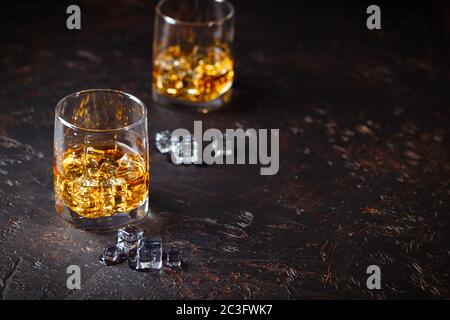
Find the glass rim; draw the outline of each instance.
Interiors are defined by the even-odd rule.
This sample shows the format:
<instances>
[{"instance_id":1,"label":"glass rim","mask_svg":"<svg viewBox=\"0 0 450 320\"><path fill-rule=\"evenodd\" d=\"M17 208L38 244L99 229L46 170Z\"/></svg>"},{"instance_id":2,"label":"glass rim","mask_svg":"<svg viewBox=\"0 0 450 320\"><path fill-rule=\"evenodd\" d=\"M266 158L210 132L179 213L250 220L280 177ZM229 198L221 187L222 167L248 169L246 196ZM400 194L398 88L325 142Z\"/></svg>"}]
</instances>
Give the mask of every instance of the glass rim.
<instances>
[{"instance_id":1,"label":"glass rim","mask_svg":"<svg viewBox=\"0 0 450 320\"><path fill-rule=\"evenodd\" d=\"M171 0L160 0L156 7L156 13L164 19L168 23L174 25L198 26L205 26L210 27L214 25L221 25L232 18L233 18L235 10L233 5L227 0L208 0L217 3L222 3L228 6L229 13L220 19L206 21L198 22L192 22L174 18L169 15L162 13L161 8L163 4Z\"/></svg>"},{"instance_id":2,"label":"glass rim","mask_svg":"<svg viewBox=\"0 0 450 320\"><path fill-rule=\"evenodd\" d=\"M77 131L87 132L92 133L99 133L120 132L127 131L137 127L147 120L147 113L148 113L146 105L138 98L130 94L123 91L112 89L86 89L69 94L60 99L56 106L55 111L55 115L58 120L65 126ZM107 129L90 129L77 126L62 117L61 114L62 104L68 99L82 95L92 93L110 93L119 94L123 95L137 103L144 111L138 120L126 126L122 127Z\"/></svg>"}]
</instances>

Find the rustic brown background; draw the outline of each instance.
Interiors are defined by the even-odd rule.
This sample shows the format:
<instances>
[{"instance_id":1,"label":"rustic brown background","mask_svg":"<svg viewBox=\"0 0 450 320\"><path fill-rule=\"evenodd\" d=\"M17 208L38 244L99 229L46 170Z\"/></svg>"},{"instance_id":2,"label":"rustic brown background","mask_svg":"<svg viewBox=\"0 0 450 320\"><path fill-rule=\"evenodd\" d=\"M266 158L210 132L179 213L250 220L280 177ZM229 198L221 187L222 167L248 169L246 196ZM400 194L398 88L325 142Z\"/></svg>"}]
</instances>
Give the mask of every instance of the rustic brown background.
<instances>
[{"instance_id":1,"label":"rustic brown background","mask_svg":"<svg viewBox=\"0 0 450 320\"><path fill-rule=\"evenodd\" d=\"M236 81L234 98L229 108L206 116L157 108L150 100L151 44L155 1L82 1L82 31L68 31L65 27L65 3L18 3L1 11L0 110L0 299L72 299L259 298L295 299L304 298L450 298L449 149L449 2L425 1L396 6L382 5L382 31L368 31L365 26L367 4L362 2L298 4L291 2L236 1ZM151 184L152 218L144 223L148 234L162 234L166 246L179 248L186 263L185 271L150 274L133 272L124 265L106 268L96 260L102 249L115 235L87 233L65 224L54 212L51 169L54 107L63 95L86 88L116 88L139 96L149 108L151 139L158 130L193 126L193 120L203 120L204 128L280 128L280 172L274 177L259 176L259 166L175 167L152 147ZM66 287L66 266L74 264L82 267L82 290L69 291ZM382 269L382 290L371 291L366 288L366 268L375 263Z\"/></svg>"}]
</instances>

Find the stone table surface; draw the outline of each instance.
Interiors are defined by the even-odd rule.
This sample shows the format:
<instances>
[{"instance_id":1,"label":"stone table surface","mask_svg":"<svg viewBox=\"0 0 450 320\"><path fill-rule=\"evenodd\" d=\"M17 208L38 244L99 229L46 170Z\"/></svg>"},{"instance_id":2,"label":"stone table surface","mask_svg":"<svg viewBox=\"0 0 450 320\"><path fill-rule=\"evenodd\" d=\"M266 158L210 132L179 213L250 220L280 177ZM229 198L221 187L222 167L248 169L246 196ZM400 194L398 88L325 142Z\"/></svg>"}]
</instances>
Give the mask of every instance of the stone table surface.
<instances>
[{"instance_id":1,"label":"stone table surface","mask_svg":"<svg viewBox=\"0 0 450 320\"><path fill-rule=\"evenodd\" d=\"M289 2L236 1L236 78L234 96L228 108L206 115L160 108L152 103L150 80L154 1L81 1L82 30L70 31L65 28L67 2L5 4L1 11L0 110L0 299L216 299L450 298L449 114L450 100L449 54L450 8L446 1L424 1L406 6L382 5L382 30L367 30L364 2L299 4ZM165 270L161 273L136 273L124 265L104 268L97 260L102 248L114 239L114 233L89 233L74 228L64 222L54 211L52 164L54 108L61 96L86 88L113 88L127 91L142 99L149 108L151 150L150 215L143 225L148 235L161 235L165 246L178 249L187 265L182 271ZM276 176L261 176L257 165L175 166L154 148L154 134L162 129L193 128L193 120L203 120L203 128L280 128L280 170ZM68 265L79 265L83 282L79 291L66 288ZM368 265L380 266L382 290L369 290L366 286Z\"/></svg>"}]
</instances>

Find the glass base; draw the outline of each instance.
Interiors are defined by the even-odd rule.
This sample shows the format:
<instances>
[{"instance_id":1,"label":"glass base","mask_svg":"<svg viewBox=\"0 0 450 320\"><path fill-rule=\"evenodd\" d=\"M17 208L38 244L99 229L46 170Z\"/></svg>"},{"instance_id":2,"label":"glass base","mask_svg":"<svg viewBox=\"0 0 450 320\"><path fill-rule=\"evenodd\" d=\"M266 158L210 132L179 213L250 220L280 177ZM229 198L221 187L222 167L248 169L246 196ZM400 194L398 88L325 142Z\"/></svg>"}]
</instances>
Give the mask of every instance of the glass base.
<instances>
[{"instance_id":1,"label":"glass base","mask_svg":"<svg viewBox=\"0 0 450 320\"><path fill-rule=\"evenodd\" d=\"M148 198L138 207L128 212L120 213L115 214L115 215L97 218L88 218L80 216L64 204L60 215L63 219L77 228L87 231L112 231L129 224L135 223L147 216L149 212L148 203Z\"/></svg>"},{"instance_id":2,"label":"glass base","mask_svg":"<svg viewBox=\"0 0 450 320\"><path fill-rule=\"evenodd\" d=\"M187 109L203 113L206 113L220 109L226 105L231 99L232 93L231 87L230 89L217 98L213 100L206 102L194 102L170 97L159 94L154 88L152 91L152 98L155 103L163 107L171 108L180 110L181 109L185 110Z\"/></svg>"}]
</instances>

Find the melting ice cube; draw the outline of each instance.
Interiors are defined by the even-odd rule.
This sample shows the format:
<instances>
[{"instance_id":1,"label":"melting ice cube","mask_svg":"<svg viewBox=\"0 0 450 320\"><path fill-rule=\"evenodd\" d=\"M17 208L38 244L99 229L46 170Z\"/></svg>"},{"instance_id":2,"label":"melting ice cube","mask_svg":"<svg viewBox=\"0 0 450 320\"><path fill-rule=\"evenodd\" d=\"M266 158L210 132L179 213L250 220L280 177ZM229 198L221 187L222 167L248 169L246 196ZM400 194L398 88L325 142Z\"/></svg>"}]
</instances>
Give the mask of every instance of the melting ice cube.
<instances>
[{"instance_id":1,"label":"melting ice cube","mask_svg":"<svg viewBox=\"0 0 450 320\"><path fill-rule=\"evenodd\" d=\"M183 137L182 141L173 146L172 151L171 159L174 164L191 164L196 163L199 159L199 152L203 152L199 148L198 142L190 135Z\"/></svg>"},{"instance_id":2,"label":"melting ice cube","mask_svg":"<svg viewBox=\"0 0 450 320\"><path fill-rule=\"evenodd\" d=\"M136 254L136 270L143 271L160 270L162 267L162 245L160 236L155 238L149 239L144 238L140 240Z\"/></svg>"},{"instance_id":3,"label":"melting ice cube","mask_svg":"<svg viewBox=\"0 0 450 320\"><path fill-rule=\"evenodd\" d=\"M181 266L181 260L179 256L179 252L177 251L167 251L169 252L165 252L166 258L165 256L165 261L166 265L172 268L180 268Z\"/></svg>"},{"instance_id":4,"label":"melting ice cube","mask_svg":"<svg viewBox=\"0 0 450 320\"><path fill-rule=\"evenodd\" d=\"M164 154L170 153L172 162L177 165L182 164L193 164L198 162L201 152L203 152L200 147L199 142L195 140L191 133L180 138L173 138L170 131L167 130L156 133L156 140L155 144L157 149ZM233 149L234 141L231 140L235 137L230 137L225 134L223 134L212 141L212 149L213 147L215 157L226 157L233 154Z\"/></svg>"},{"instance_id":5,"label":"melting ice cube","mask_svg":"<svg viewBox=\"0 0 450 320\"><path fill-rule=\"evenodd\" d=\"M155 138L155 144L158 151L164 154L170 152L173 146L177 143L178 143L178 140L174 140L171 136L171 132L167 130L165 130L160 132L156 133Z\"/></svg>"},{"instance_id":6,"label":"melting ice cube","mask_svg":"<svg viewBox=\"0 0 450 320\"><path fill-rule=\"evenodd\" d=\"M119 247L125 254L129 254L132 250L137 250L139 240L143 238L144 233L143 229L135 226L127 226L118 230L117 243L117 247Z\"/></svg>"},{"instance_id":7,"label":"melting ice cube","mask_svg":"<svg viewBox=\"0 0 450 320\"><path fill-rule=\"evenodd\" d=\"M103 265L108 266L119 264L125 261L126 259L126 255L114 244L110 244L104 248L102 255L100 255L99 260Z\"/></svg>"}]
</instances>

